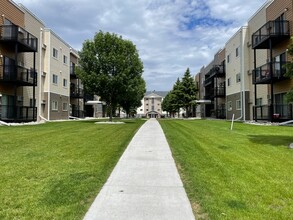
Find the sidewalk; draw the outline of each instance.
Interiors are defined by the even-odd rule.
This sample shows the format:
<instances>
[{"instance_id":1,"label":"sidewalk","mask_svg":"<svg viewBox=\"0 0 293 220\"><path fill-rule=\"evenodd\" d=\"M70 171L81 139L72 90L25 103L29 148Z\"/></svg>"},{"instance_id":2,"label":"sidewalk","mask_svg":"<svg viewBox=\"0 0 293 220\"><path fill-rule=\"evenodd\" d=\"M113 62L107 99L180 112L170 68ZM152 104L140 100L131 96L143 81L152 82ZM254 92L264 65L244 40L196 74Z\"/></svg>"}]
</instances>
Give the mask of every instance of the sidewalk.
<instances>
[{"instance_id":1,"label":"sidewalk","mask_svg":"<svg viewBox=\"0 0 293 220\"><path fill-rule=\"evenodd\" d=\"M106 220L116 219L123 220L142 220L146 219L151 220L165 220L184 220L195 219L191 207L175 165L170 149L160 125L156 119L150 119L141 127L135 135L117 164L112 173L85 216L83 220L95 220L93 219Z\"/></svg>"}]
</instances>

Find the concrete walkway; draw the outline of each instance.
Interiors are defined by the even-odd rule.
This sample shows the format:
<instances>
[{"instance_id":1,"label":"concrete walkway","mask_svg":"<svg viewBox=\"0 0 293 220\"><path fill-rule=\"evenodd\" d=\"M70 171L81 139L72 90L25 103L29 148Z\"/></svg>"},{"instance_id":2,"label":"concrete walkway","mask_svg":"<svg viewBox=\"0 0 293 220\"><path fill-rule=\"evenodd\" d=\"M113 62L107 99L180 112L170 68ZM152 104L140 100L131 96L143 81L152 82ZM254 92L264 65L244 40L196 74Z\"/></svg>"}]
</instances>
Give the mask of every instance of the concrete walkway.
<instances>
[{"instance_id":1,"label":"concrete walkway","mask_svg":"<svg viewBox=\"0 0 293 220\"><path fill-rule=\"evenodd\" d=\"M150 119L140 128L130 143L110 176L87 213L84 218L86 220L94 220L92 219L107 220L115 219L124 220L142 220L146 219L153 220L173 220L187 220L195 219L192 211L191 206L176 168L170 149L160 125L156 119Z\"/></svg>"}]
</instances>

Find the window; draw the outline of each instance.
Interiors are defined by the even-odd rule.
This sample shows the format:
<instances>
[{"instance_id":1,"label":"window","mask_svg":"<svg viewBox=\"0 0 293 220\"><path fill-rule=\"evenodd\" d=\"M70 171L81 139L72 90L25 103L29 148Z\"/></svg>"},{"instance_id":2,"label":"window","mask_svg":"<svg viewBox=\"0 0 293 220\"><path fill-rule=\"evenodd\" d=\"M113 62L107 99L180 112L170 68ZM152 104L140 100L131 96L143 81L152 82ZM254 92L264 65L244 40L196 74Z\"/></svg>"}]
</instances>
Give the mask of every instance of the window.
<instances>
[{"instance_id":1,"label":"window","mask_svg":"<svg viewBox=\"0 0 293 220\"><path fill-rule=\"evenodd\" d=\"M67 89L67 79L64 78L63 81L63 87L66 87Z\"/></svg>"},{"instance_id":2,"label":"window","mask_svg":"<svg viewBox=\"0 0 293 220\"><path fill-rule=\"evenodd\" d=\"M56 101L52 101L52 109L53 111L57 111L58 109L58 102Z\"/></svg>"},{"instance_id":3,"label":"window","mask_svg":"<svg viewBox=\"0 0 293 220\"><path fill-rule=\"evenodd\" d=\"M230 61L230 55L227 55L227 63L231 62Z\"/></svg>"},{"instance_id":4,"label":"window","mask_svg":"<svg viewBox=\"0 0 293 220\"><path fill-rule=\"evenodd\" d=\"M236 57L240 56L239 55L239 48L236 48Z\"/></svg>"},{"instance_id":5,"label":"window","mask_svg":"<svg viewBox=\"0 0 293 220\"><path fill-rule=\"evenodd\" d=\"M262 98L257 98L256 101L256 106L262 106Z\"/></svg>"},{"instance_id":6,"label":"window","mask_svg":"<svg viewBox=\"0 0 293 220\"><path fill-rule=\"evenodd\" d=\"M231 78L228 78L227 81L227 85L230 86L231 86Z\"/></svg>"},{"instance_id":7,"label":"window","mask_svg":"<svg viewBox=\"0 0 293 220\"><path fill-rule=\"evenodd\" d=\"M154 104L154 98L152 98L152 104Z\"/></svg>"},{"instance_id":8,"label":"window","mask_svg":"<svg viewBox=\"0 0 293 220\"><path fill-rule=\"evenodd\" d=\"M145 110L148 111L148 109Z\"/></svg>"},{"instance_id":9,"label":"window","mask_svg":"<svg viewBox=\"0 0 293 220\"><path fill-rule=\"evenodd\" d=\"M68 103L63 103L62 108L63 111L68 111Z\"/></svg>"},{"instance_id":10,"label":"window","mask_svg":"<svg viewBox=\"0 0 293 220\"><path fill-rule=\"evenodd\" d=\"M58 84L58 76L55 74L53 74L53 84Z\"/></svg>"},{"instance_id":11,"label":"window","mask_svg":"<svg viewBox=\"0 0 293 220\"><path fill-rule=\"evenodd\" d=\"M154 111L154 106L152 106L152 111Z\"/></svg>"},{"instance_id":12,"label":"window","mask_svg":"<svg viewBox=\"0 0 293 220\"><path fill-rule=\"evenodd\" d=\"M241 80L241 76L239 72L237 75L236 73L236 83L240 82Z\"/></svg>"},{"instance_id":13,"label":"window","mask_svg":"<svg viewBox=\"0 0 293 220\"><path fill-rule=\"evenodd\" d=\"M143 111L143 109L140 109L140 111Z\"/></svg>"},{"instance_id":14,"label":"window","mask_svg":"<svg viewBox=\"0 0 293 220\"><path fill-rule=\"evenodd\" d=\"M236 108L237 110L241 110L241 100L236 100Z\"/></svg>"},{"instance_id":15,"label":"window","mask_svg":"<svg viewBox=\"0 0 293 220\"><path fill-rule=\"evenodd\" d=\"M53 49L53 57L57 59L58 59L58 50L54 48Z\"/></svg>"},{"instance_id":16,"label":"window","mask_svg":"<svg viewBox=\"0 0 293 220\"><path fill-rule=\"evenodd\" d=\"M227 107L228 111L232 111L232 101L228 101L227 105L228 109Z\"/></svg>"},{"instance_id":17,"label":"window","mask_svg":"<svg viewBox=\"0 0 293 220\"><path fill-rule=\"evenodd\" d=\"M68 64L68 58L65 54L63 57L63 62L64 64Z\"/></svg>"}]
</instances>

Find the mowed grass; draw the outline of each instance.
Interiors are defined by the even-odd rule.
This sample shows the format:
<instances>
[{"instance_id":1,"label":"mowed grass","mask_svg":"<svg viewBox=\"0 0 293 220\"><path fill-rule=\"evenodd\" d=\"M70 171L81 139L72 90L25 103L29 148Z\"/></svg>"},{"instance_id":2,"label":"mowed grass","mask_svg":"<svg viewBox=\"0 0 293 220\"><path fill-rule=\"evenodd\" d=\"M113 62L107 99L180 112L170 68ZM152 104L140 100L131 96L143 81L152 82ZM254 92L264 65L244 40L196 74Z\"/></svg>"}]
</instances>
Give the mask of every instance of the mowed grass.
<instances>
[{"instance_id":1,"label":"mowed grass","mask_svg":"<svg viewBox=\"0 0 293 220\"><path fill-rule=\"evenodd\" d=\"M293 219L293 149L288 148L289 143L293 142L293 127L265 126L260 126L238 123L234 124L234 128L231 132L229 122L221 121L197 120L192 121L182 120L161 120L160 123L165 133L171 148L186 190L190 200L197 219L274 219L283 220Z\"/></svg>"},{"instance_id":2,"label":"mowed grass","mask_svg":"<svg viewBox=\"0 0 293 220\"><path fill-rule=\"evenodd\" d=\"M143 122L139 120L136 121L132 120L120 125L98 125L91 121L56 122L33 126L7 127L0 126L0 219L82 219L91 204L108 177L133 136Z\"/></svg>"}]
</instances>

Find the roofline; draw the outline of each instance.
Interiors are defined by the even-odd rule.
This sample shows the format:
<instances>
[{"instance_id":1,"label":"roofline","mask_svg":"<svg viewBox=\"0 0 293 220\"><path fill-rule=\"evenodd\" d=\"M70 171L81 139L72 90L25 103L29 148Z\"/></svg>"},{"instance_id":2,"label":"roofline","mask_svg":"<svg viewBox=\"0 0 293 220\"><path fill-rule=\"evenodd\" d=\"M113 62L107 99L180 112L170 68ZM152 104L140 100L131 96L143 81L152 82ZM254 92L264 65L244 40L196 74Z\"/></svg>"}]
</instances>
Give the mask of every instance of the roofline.
<instances>
[{"instance_id":1,"label":"roofline","mask_svg":"<svg viewBox=\"0 0 293 220\"><path fill-rule=\"evenodd\" d=\"M26 7L22 4L20 3L19 2L18 6L24 13L27 12L28 13L39 22L45 27L46 26L45 23L32 12Z\"/></svg>"},{"instance_id":2,"label":"roofline","mask_svg":"<svg viewBox=\"0 0 293 220\"><path fill-rule=\"evenodd\" d=\"M267 2L265 2L252 16L247 20L248 24L263 8L267 8L268 6L274 2L274 0L267 0Z\"/></svg>"}]
</instances>

